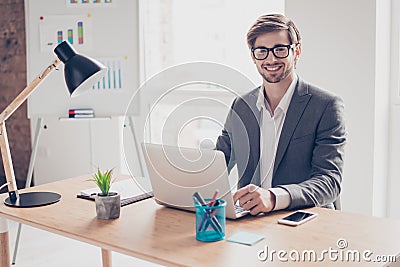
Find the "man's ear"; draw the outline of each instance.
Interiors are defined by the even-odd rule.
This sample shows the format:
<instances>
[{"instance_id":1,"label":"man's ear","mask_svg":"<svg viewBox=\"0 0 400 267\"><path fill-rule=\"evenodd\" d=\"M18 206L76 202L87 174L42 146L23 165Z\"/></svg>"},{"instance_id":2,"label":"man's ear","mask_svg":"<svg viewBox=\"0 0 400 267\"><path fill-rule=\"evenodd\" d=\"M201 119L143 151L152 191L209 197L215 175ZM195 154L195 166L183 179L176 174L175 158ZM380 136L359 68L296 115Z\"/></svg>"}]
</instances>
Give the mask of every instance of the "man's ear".
<instances>
[{"instance_id":1,"label":"man's ear","mask_svg":"<svg viewBox=\"0 0 400 267\"><path fill-rule=\"evenodd\" d=\"M252 51L250 49L250 55L252 60L254 64L256 64L256 60L253 55Z\"/></svg>"},{"instance_id":2,"label":"man's ear","mask_svg":"<svg viewBox=\"0 0 400 267\"><path fill-rule=\"evenodd\" d=\"M295 52L295 60L296 62L299 58L302 50L301 43L300 43L296 45Z\"/></svg>"}]
</instances>

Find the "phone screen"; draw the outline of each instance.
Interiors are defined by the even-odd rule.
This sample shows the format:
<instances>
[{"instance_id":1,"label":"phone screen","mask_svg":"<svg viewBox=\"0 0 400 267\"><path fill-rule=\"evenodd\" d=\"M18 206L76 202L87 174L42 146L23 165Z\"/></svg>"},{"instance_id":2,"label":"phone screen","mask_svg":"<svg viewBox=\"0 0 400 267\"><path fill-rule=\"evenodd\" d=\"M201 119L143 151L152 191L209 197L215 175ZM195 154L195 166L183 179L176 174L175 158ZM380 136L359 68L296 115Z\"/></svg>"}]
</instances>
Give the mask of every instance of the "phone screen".
<instances>
[{"instance_id":1,"label":"phone screen","mask_svg":"<svg viewBox=\"0 0 400 267\"><path fill-rule=\"evenodd\" d=\"M313 215L312 213L309 213L298 211L288 216L283 218L285 220L297 222L299 222Z\"/></svg>"}]
</instances>

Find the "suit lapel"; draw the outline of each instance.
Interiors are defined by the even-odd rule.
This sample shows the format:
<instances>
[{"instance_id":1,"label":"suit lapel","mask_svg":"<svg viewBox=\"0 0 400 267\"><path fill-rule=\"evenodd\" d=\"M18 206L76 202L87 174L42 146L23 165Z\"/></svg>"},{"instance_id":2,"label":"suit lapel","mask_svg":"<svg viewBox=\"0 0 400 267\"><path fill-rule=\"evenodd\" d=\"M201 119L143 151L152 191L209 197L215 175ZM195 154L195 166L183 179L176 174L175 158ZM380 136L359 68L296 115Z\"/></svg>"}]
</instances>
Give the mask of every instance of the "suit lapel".
<instances>
[{"instance_id":1,"label":"suit lapel","mask_svg":"<svg viewBox=\"0 0 400 267\"><path fill-rule=\"evenodd\" d=\"M259 87L257 91L250 95L248 105L250 107L251 111L254 116L254 119L251 119L252 116L245 121L247 132L249 138L250 150L251 155L250 158L253 165L253 177L251 177L250 183L258 185L260 184L259 166L260 148L260 111L257 109L256 104L260 87Z\"/></svg>"},{"instance_id":2,"label":"suit lapel","mask_svg":"<svg viewBox=\"0 0 400 267\"><path fill-rule=\"evenodd\" d=\"M277 150L276 155L273 174L275 174L279 166L285 152L293 134L298 125L300 119L311 97L308 91L308 85L299 78L297 85L287 112L284 124L282 130Z\"/></svg>"}]
</instances>

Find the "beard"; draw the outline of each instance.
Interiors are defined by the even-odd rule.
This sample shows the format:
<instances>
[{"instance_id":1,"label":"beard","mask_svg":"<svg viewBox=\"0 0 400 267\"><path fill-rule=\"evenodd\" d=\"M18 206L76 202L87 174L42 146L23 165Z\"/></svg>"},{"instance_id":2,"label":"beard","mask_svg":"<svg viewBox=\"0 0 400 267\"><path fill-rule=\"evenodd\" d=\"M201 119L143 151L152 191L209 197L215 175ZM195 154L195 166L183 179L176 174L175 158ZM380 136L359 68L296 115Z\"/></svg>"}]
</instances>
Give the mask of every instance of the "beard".
<instances>
[{"instance_id":1,"label":"beard","mask_svg":"<svg viewBox=\"0 0 400 267\"><path fill-rule=\"evenodd\" d=\"M294 70L293 66L292 66L288 68L281 73L279 73L276 75L267 74L263 72L263 68L262 70L259 70L260 75L264 78L263 79L269 83L278 83L288 77Z\"/></svg>"}]
</instances>

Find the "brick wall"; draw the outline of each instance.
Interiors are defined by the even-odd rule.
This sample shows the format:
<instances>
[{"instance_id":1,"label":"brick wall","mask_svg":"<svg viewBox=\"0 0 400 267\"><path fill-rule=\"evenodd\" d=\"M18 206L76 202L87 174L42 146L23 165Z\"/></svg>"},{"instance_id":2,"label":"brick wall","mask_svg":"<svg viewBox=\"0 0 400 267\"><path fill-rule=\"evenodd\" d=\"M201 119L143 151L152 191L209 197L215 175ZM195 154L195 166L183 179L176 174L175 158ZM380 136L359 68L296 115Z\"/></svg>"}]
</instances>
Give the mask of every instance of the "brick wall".
<instances>
[{"instance_id":1,"label":"brick wall","mask_svg":"<svg viewBox=\"0 0 400 267\"><path fill-rule=\"evenodd\" d=\"M19 94L26 85L26 52L25 27L24 0L0 0L0 112ZM24 186L28 167L31 149L30 144L30 123L27 117L27 104L25 103L6 121L11 152L14 165L15 174L17 179L18 187ZM0 185L4 183L4 169L1 161L0 176Z\"/></svg>"}]
</instances>

